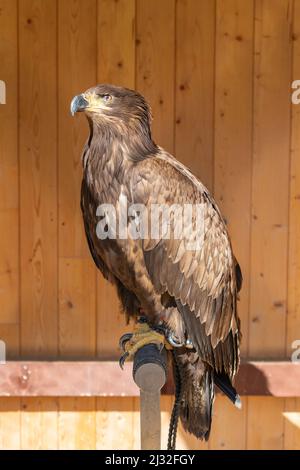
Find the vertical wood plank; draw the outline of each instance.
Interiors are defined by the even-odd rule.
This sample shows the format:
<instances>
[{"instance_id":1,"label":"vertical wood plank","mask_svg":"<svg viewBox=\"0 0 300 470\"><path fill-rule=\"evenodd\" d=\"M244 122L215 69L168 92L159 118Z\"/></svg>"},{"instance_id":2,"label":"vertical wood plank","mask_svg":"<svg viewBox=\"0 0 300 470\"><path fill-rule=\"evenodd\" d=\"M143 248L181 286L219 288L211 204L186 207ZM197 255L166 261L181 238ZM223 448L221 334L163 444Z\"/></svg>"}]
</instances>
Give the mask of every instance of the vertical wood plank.
<instances>
[{"instance_id":1,"label":"vertical wood plank","mask_svg":"<svg viewBox=\"0 0 300 470\"><path fill-rule=\"evenodd\" d=\"M294 350L292 345L294 341L300 339L300 106L292 104L291 123L290 183L289 225L289 253L288 276L288 307L286 345L286 352L289 357ZM298 450L300 441L300 398L290 398L285 400L284 423L284 448L288 450ZM299 79L300 75L300 0L294 1L292 40L293 38L293 58L292 81Z\"/></svg>"},{"instance_id":2,"label":"vertical wood plank","mask_svg":"<svg viewBox=\"0 0 300 470\"><path fill-rule=\"evenodd\" d=\"M0 303L1 307L0 322L0 329L2 324L17 324L19 321L19 242L18 207L13 208L0 208L0 226L1 234L0 257ZM11 181L12 187L18 195L18 185L8 174L6 168L1 165L0 173L4 178L6 174L7 181Z\"/></svg>"},{"instance_id":3,"label":"vertical wood plank","mask_svg":"<svg viewBox=\"0 0 300 470\"><path fill-rule=\"evenodd\" d=\"M24 356L37 357L41 358L55 356L57 352L57 133L56 32L56 2L36 0L26 0L19 3L19 77L20 129L20 204L21 256L21 351ZM24 400L21 415L21 447L26 448L56 448L57 413L55 407L48 413L44 407L46 401ZM38 434L37 427L42 431ZM27 405L31 411L26 411Z\"/></svg>"},{"instance_id":4,"label":"vertical wood plank","mask_svg":"<svg viewBox=\"0 0 300 470\"><path fill-rule=\"evenodd\" d=\"M20 95L20 189L21 265L21 349L24 356L50 357L56 354L57 350L57 150L57 125L56 42L56 2L49 0L24 0L20 2L19 21L20 57L20 80L19 85Z\"/></svg>"},{"instance_id":5,"label":"vertical wood plank","mask_svg":"<svg viewBox=\"0 0 300 470\"><path fill-rule=\"evenodd\" d=\"M18 349L19 323L19 194L18 175L19 171L18 162L18 59L17 4L16 0L0 0L0 49L1 79L6 83L6 105L0 105L0 125L1 129L0 150L0 185L1 189L0 212L0 231L1 235L0 252L0 339L6 342L7 354L11 357L17 354ZM9 329L13 336L7 334Z\"/></svg>"},{"instance_id":6,"label":"vertical wood plank","mask_svg":"<svg viewBox=\"0 0 300 470\"><path fill-rule=\"evenodd\" d=\"M254 10L253 0L230 0L226 2L217 0L216 42L216 74L215 97L215 179L214 190L216 199L227 221L235 255L239 261L243 274L243 286L241 294L241 300L238 305L243 337L241 347L243 355L247 353L248 345L249 280L250 274L250 232L251 188L252 134L252 114L253 88L252 83L253 61L253 32Z\"/></svg>"},{"instance_id":7,"label":"vertical wood plank","mask_svg":"<svg viewBox=\"0 0 300 470\"><path fill-rule=\"evenodd\" d=\"M287 296L287 272L289 172L290 102L291 68L291 34L292 2L287 0L258 0L256 4L255 19L255 57L254 80L254 146L252 180L251 284L250 301L249 354L253 357L280 357L285 356ZM248 448L275 448L279 449L283 447L283 422L284 400L278 399L248 397Z\"/></svg>"},{"instance_id":8,"label":"vertical wood plank","mask_svg":"<svg viewBox=\"0 0 300 470\"><path fill-rule=\"evenodd\" d=\"M96 345L96 328L95 319L96 297L95 273L93 263L88 259L76 259L69 258L60 260L59 272L60 282L59 299L60 321L60 355L64 357L71 357L80 359L89 357L90 358L94 357Z\"/></svg>"},{"instance_id":9,"label":"vertical wood plank","mask_svg":"<svg viewBox=\"0 0 300 470\"><path fill-rule=\"evenodd\" d=\"M59 351L61 356L75 358L94 357L96 343L96 269L90 256L84 231L80 206L80 190L82 175L81 155L83 146L89 131L84 116L72 118L69 111L70 103L73 96L96 84L97 18L97 0L64 0L59 2L58 22L59 40L58 60L59 66L59 231ZM59 398L58 431L59 449L93 449L95 445L95 399L75 399Z\"/></svg>"},{"instance_id":10,"label":"vertical wood plank","mask_svg":"<svg viewBox=\"0 0 300 470\"><path fill-rule=\"evenodd\" d=\"M175 154L177 158L190 168L195 175L211 190L213 189L213 168L214 92L215 44L215 1L200 0L196 2L192 0L179 0L176 5L176 79Z\"/></svg>"},{"instance_id":11,"label":"vertical wood plank","mask_svg":"<svg viewBox=\"0 0 300 470\"><path fill-rule=\"evenodd\" d=\"M116 1L106 0L98 0L98 72L99 82L111 83L120 86L124 86L130 88L134 88L135 84L135 0L120 0Z\"/></svg>"},{"instance_id":12,"label":"vertical wood plank","mask_svg":"<svg viewBox=\"0 0 300 470\"><path fill-rule=\"evenodd\" d=\"M96 83L97 20L96 16L97 8L96 0L64 0L59 3L58 19L59 47L58 53L59 73L59 184L59 294L60 298L59 309L59 346L60 354L69 357L93 357L95 352L96 308L96 270L90 256L84 231L80 206L80 191L82 175L81 155L83 146L89 132L86 120L83 116L72 118L69 110L72 97L92 86Z\"/></svg>"},{"instance_id":13,"label":"vertical wood plank","mask_svg":"<svg viewBox=\"0 0 300 470\"><path fill-rule=\"evenodd\" d=\"M135 0L120 0L117 2L112 2L108 0L98 0L98 17L97 21L98 29L97 35L98 41L97 78L98 83L110 83L131 88L135 88ZM119 339L126 329L125 322L125 317L120 311L120 307L115 288L108 283L98 271L97 278L97 349L98 356L105 359L118 357L120 353L118 346Z\"/></svg>"},{"instance_id":14,"label":"vertical wood plank","mask_svg":"<svg viewBox=\"0 0 300 470\"><path fill-rule=\"evenodd\" d=\"M59 84L58 96L59 110L58 116L59 126L58 162L59 166L59 257L90 257L84 231L80 206L80 191L82 176L81 156L84 143L87 139L89 131L87 121L84 116L78 116L72 117L70 113L70 102L73 97L96 84L96 57L97 43L96 20L96 0L63 0L58 2L59 7L58 14L58 28L59 42L58 46Z\"/></svg>"},{"instance_id":15,"label":"vertical wood plank","mask_svg":"<svg viewBox=\"0 0 300 470\"><path fill-rule=\"evenodd\" d=\"M97 450L105 449L110 450L116 449L123 450L132 450L135 441L134 437L134 398L116 397L103 397L97 399L97 416L96 420L97 424Z\"/></svg>"},{"instance_id":16,"label":"vertical wood plank","mask_svg":"<svg viewBox=\"0 0 300 470\"><path fill-rule=\"evenodd\" d=\"M209 448L215 450L244 450L246 447L246 434L247 412L247 398L243 397L242 401L243 409L239 410L229 401L227 397L218 394L214 403L212 427L211 435L209 441Z\"/></svg>"},{"instance_id":17,"label":"vertical wood plank","mask_svg":"<svg viewBox=\"0 0 300 470\"><path fill-rule=\"evenodd\" d=\"M292 104L292 123L291 146L290 189L289 226L289 258L288 281L288 306L287 329L287 338L286 351L289 358L293 350L292 345L295 340L300 340L300 106ZM300 75L300 2L298 0L294 2L293 31L293 60L292 81L299 79Z\"/></svg>"},{"instance_id":18,"label":"vertical wood plank","mask_svg":"<svg viewBox=\"0 0 300 470\"><path fill-rule=\"evenodd\" d=\"M250 308L251 315L249 344L251 356L276 357L285 355L286 310L287 306L287 257L288 213L290 108L291 62L291 30L292 2L287 0L258 0L256 4L255 21L255 61L254 140L252 202L251 285Z\"/></svg>"},{"instance_id":19,"label":"vertical wood plank","mask_svg":"<svg viewBox=\"0 0 300 470\"><path fill-rule=\"evenodd\" d=\"M58 403L57 399L47 398L30 397L21 399L21 448L25 450L53 450L57 449L58 440L57 425L57 417Z\"/></svg>"},{"instance_id":20,"label":"vertical wood plank","mask_svg":"<svg viewBox=\"0 0 300 470\"><path fill-rule=\"evenodd\" d=\"M284 407L284 399L269 397L249 397L248 402L248 421L247 444L247 449L254 450L281 450L283 447L283 418L282 411Z\"/></svg>"},{"instance_id":21,"label":"vertical wood plank","mask_svg":"<svg viewBox=\"0 0 300 470\"><path fill-rule=\"evenodd\" d=\"M59 450L94 450L96 446L95 398L60 398L59 420L58 433L59 441L58 446Z\"/></svg>"},{"instance_id":22,"label":"vertical wood plank","mask_svg":"<svg viewBox=\"0 0 300 470\"><path fill-rule=\"evenodd\" d=\"M18 450L21 448L20 429L20 402L19 398L5 397L6 398L1 397L0 402L0 449L4 450Z\"/></svg>"},{"instance_id":23,"label":"vertical wood plank","mask_svg":"<svg viewBox=\"0 0 300 470\"><path fill-rule=\"evenodd\" d=\"M116 359L120 356L121 352L118 345L120 337L127 331L129 332L132 330L132 326L126 324L125 316L121 311L120 303L117 296L115 287L103 278L102 274L98 272L97 277L97 355L103 359Z\"/></svg>"},{"instance_id":24,"label":"vertical wood plank","mask_svg":"<svg viewBox=\"0 0 300 470\"><path fill-rule=\"evenodd\" d=\"M162 8L161 0L137 0L137 38L136 75L136 87L138 91L144 95L151 105L153 113L153 136L158 145L163 147L170 152L174 152L174 78L175 56L175 0L164 0Z\"/></svg>"},{"instance_id":25,"label":"vertical wood plank","mask_svg":"<svg viewBox=\"0 0 300 470\"><path fill-rule=\"evenodd\" d=\"M283 413L284 419L284 450L299 450L300 442L300 398L289 398L285 400L285 412Z\"/></svg>"},{"instance_id":26,"label":"vertical wood plank","mask_svg":"<svg viewBox=\"0 0 300 470\"><path fill-rule=\"evenodd\" d=\"M0 302L1 308L0 323L16 323L18 319L18 255L19 251L18 240L18 163L18 121L18 98L17 29L17 6L16 1L0 0L0 46L1 78L6 84L6 105L0 105L1 138L0 143L0 184L1 188L0 217L1 242L0 249Z\"/></svg>"},{"instance_id":27,"label":"vertical wood plank","mask_svg":"<svg viewBox=\"0 0 300 470\"><path fill-rule=\"evenodd\" d=\"M1 130L0 147L0 184L1 190L0 213L0 232L1 236L0 251L0 339L6 343L6 358L15 358L19 352L19 204L19 180L18 143L18 27L17 0L0 0L0 51L1 79L6 83L6 105L0 105L0 126ZM0 449L20 450L20 398L1 398L0 403Z\"/></svg>"},{"instance_id":28,"label":"vertical wood plank","mask_svg":"<svg viewBox=\"0 0 300 470\"><path fill-rule=\"evenodd\" d=\"M227 222L235 254L240 264L244 278L241 298L238 307L243 337L241 346L242 354L246 355L248 347L249 286L250 268L250 229L251 187L252 133L252 112L253 88L252 83L253 61L253 32L254 10L253 0L230 0L226 2L217 0L216 19L215 123L215 134L214 191L216 199ZM247 416L247 399L243 399L243 410L239 411L224 397L218 396L214 405L212 432L209 442L210 449L244 449L246 445L245 435ZM229 419L234 425L225 433L223 432Z\"/></svg>"}]
</instances>

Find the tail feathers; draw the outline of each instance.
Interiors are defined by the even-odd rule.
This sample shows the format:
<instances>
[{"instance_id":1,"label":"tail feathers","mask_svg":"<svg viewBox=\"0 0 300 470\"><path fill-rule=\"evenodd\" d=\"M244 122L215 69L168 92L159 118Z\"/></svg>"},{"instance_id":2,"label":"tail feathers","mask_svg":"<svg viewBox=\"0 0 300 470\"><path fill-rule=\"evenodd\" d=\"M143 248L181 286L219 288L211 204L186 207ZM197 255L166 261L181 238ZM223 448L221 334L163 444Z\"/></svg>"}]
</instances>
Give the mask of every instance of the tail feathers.
<instances>
[{"instance_id":1,"label":"tail feathers","mask_svg":"<svg viewBox=\"0 0 300 470\"><path fill-rule=\"evenodd\" d=\"M185 430L193 434L198 438L208 440L211 428L212 412L212 406L214 398L214 387L212 370L206 366L198 359L195 364L187 363L182 364L184 373L183 385L184 389L180 412L181 421Z\"/></svg>"},{"instance_id":2,"label":"tail feathers","mask_svg":"<svg viewBox=\"0 0 300 470\"><path fill-rule=\"evenodd\" d=\"M214 376L214 382L217 386L232 402L237 408L241 409L242 405L240 398L236 390L231 383L231 382L228 376L224 374L219 374L215 373Z\"/></svg>"}]
</instances>

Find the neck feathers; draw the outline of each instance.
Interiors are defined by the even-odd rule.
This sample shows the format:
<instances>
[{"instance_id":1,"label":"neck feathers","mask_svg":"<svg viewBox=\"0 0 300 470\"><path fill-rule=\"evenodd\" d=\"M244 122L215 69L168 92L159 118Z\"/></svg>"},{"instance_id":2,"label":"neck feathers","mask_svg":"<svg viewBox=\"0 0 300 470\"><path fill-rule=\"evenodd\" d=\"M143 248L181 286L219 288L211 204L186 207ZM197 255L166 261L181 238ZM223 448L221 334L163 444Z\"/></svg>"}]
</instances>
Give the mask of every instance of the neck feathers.
<instances>
[{"instance_id":1,"label":"neck feathers","mask_svg":"<svg viewBox=\"0 0 300 470\"><path fill-rule=\"evenodd\" d=\"M89 119L90 133L88 142L88 146L94 155L94 158L105 159L115 158L116 156L120 157L129 162L137 162L153 156L158 152L158 148L152 139L149 127L139 122L133 121L125 124L120 121L116 122L112 120L111 125L106 122L96 122Z\"/></svg>"}]
</instances>

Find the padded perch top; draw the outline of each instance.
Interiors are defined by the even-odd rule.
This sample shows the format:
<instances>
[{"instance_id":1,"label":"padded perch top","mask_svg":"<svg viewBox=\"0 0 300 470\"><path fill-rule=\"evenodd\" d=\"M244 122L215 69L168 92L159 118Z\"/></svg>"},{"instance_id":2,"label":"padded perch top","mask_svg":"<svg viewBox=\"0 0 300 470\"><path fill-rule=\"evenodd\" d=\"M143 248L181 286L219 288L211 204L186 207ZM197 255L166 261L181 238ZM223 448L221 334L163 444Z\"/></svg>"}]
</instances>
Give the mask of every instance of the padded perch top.
<instances>
[{"instance_id":1,"label":"padded perch top","mask_svg":"<svg viewBox=\"0 0 300 470\"><path fill-rule=\"evenodd\" d=\"M161 390L166 381L167 375L166 352L164 349L160 352L157 346L153 344L150 344L143 347L135 354L133 366L133 377L135 382L142 391L150 393L154 393Z\"/></svg>"}]
</instances>

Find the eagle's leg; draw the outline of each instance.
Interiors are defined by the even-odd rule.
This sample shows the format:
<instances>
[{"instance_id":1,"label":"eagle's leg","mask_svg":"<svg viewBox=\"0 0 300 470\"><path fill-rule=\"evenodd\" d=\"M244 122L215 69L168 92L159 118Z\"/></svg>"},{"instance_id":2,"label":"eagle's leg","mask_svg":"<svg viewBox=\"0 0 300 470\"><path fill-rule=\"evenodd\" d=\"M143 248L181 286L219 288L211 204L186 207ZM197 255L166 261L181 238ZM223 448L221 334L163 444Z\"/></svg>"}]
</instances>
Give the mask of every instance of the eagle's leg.
<instances>
[{"instance_id":1,"label":"eagle's leg","mask_svg":"<svg viewBox=\"0 0 300 470\"><path fill-rule=\"evenodd\" d=\"M120 341L120 345L124 351L124 354L120 357L119 362L121 368L123 368L125 361L130 358L133 357L136 352L144 346L148 344L156 344L160 350L164 347L166 343L166 339L164 334L154 329L152 329L144 319L140 318L136 324L134 328L133 334L126 334L121 337Z\"/></svg>"}]
</instances>

